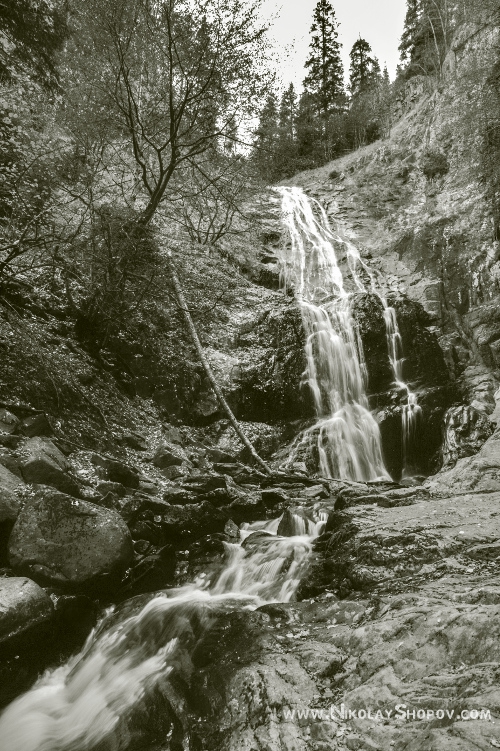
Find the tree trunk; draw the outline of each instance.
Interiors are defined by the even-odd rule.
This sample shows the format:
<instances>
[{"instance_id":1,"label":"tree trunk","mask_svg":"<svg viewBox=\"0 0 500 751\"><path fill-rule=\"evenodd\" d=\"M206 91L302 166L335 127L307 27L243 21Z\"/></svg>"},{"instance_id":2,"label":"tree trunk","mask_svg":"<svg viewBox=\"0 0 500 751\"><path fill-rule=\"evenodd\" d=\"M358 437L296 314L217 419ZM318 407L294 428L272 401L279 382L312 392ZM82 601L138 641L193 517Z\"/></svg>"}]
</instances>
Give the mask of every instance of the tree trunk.
<instances>
[{"instance_id":1,"label":"tree trunk","mask_svg":"<svg viewBox=\"0 0 500 751\"><path fill-rule=\"evenodd\" d=\"M238 422L224 396L213 374L209 363L206 358L189 310L172 260L170 252L167 253L167 262L177 300L181 309L187 326L198 355L213 390L219 402L229 421L240 439L249 451L257 463L267 474L272 475L271 470L259 455L250 441L243 432Z\"/></svg>"}]
</instances>

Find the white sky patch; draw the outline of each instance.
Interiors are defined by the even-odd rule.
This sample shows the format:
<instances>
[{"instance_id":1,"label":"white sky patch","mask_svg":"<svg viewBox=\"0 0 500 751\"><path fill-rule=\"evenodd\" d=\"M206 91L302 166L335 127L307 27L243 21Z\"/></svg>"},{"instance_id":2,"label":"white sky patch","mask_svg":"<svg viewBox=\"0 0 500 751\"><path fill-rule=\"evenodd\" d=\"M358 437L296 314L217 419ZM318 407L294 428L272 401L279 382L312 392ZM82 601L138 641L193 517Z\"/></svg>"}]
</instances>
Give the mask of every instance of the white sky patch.
<instances>
[{"instance_id":1,"label":"white sky patch","mask_svg":"<svg viewBox=\"0 0 500 751\"><path fill-rule=\"evenodd\" d=\"M367 40L372 47L374 55L379 58L382 68L387 64L391 79L394 79L399 57L398 47L403 29L406 10L406 0L331 0L339 25L339 40L342 45L342 55L347 81L349 72L349 52L359 35ZM304 67L308 52L313 14L317 0L265 0L263 4L263 19L271 24L269 34L274 43L278 75L284 88L292 81L299 91L305 76Z\"/></svg>"}]
</instances>

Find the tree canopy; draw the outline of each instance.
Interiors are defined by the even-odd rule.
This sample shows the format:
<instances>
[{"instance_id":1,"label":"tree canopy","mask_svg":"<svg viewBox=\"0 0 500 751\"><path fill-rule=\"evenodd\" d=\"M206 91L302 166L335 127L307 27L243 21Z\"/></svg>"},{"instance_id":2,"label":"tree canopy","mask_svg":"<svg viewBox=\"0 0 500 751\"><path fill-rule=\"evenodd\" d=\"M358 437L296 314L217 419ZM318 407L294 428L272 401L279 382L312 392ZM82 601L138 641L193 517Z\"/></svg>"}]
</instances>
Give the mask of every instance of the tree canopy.
<instances>
[{"instance_id":1,"label":"tree canopy","mask_svg":"<svg viewBox=\"0 0 500 751\"><path fill-rule=\"evenodd\" d=\"M67 14L65 5L57 0L0 0L0 77L7 81L24 70L45 86L51 88L57 85L58 78L56 61L57 55L63 44L68 32L66 18Z\"/></svg>"},{"instance_id":2,"label":"tree canopy","mask_svg":"<svg viewBox=\"0 0 500 751\"><path fill-rule=\"evenodd\" d=\"M344 74L340 51L342 47L338 41L338 26L334 9L328 0L319 0L315 8L311 30L310 52L305 64L308 72L304 80L304 88L312 97L316 105L317 111L327 117L333 108L343 103L344 91Z\"/></svg>"}]
</instances>

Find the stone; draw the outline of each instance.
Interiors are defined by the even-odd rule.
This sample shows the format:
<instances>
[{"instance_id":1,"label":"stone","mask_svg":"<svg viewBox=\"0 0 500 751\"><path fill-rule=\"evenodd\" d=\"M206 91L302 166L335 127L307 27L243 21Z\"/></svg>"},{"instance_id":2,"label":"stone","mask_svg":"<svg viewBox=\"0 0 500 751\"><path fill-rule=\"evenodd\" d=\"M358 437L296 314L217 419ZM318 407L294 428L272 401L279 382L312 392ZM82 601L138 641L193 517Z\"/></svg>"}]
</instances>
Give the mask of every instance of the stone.
<instances>
[{"instance_id":1,"label":"stone","mask_svg":"<svg viewBox=\"0 0 500 751\"><path fill-rule=\"evenodd\" d=\"M225 524L228 520L228 515L225 509L217 509L207 501L199 504L180 506L171 506L162 516L162 527L167 541L173 544L212 533L224 531Z\"/></svg>"},{"instance_id":2,"label":"stone","mask_svg":"<svg viewBox=\"0 0 500 751\"><path fill-rule=\"evenodd\" d=\"M0 448L0 464L10 471L11 473L15 475L22 480L22 474L20 469L20 465L18 459L13 456L10 452L4 449Z\"/></svg>"},{"instance_id":3,"label":"stone","mask_svg":"<svg viewBox=\"0 0 500 751\"><path fill-rule=\"evenodd\" d=\"M237 524L256 521L265 517L266 511L260 492L249 492L233 501L225 508L232 520Z\"/></svg>"},{"instance_id":4,"label":"stone","mask_svg":"<svg viewBox=\"0 0 500 751\"><path fill-rule=\"evenodd\" d=\"M207 457L211 462L218 463L234 464L237 463L237 458L233 455L228 452L222 450L214 447L215 448L208 448L206 451Z\"/></svg>"},{"instance_id":5,"label":"stone","mask_svg":"<svg viewBox=\"0 0 500 751\"><path fill-rule=\"evenodd\" d=\"M298 534L297 527L296 514L289 509L286 509L281 518L277 531L277 535L286 537L290 537L294 536Z\"/></svg>"},{"instance_id":6,"label":"stone","mask_svg":"<svg viewBox=\"0 0 500 751\"><path fill-rule=\"evenodd\" d=\"M0 408L0 433L11 434L15 432L18 427L20 423L19 419L14 415L6 409Z\"/></svg>"},{"instance_id":7,"label":"stone","mask_svg":"<svg viewBox=\"0 0 500 751\"><path fill-rule=\"evenodd\" d=\"M140 481L139 473L135 469L120 461L108 459L107 458L105 466L109 480L116 483L119 483L126 487L136 489L139 487Z\"/></svg>"},{"instance_id":8,"label":"stone","mask_svg":"<svg viewBox=\"0 0 500 751\"><path fill-rule=\"evenodd\" d=\"M217 489L228 489L228 481L224 476L216 475L198 475L190 478L186 478L183 483L183 487L199 495L205 495L210 492Z\"/></svg>"},{"instance_id":9,"label":"stone","mask_svg":"<svg viewBox=\"0 0 500 751\"><path fill-rule=\"evenodd\" d=\"M20 430L22 434L29 437L42 436L51 436L53 433L52 427L46 414L42 413L31 415L23 419L20 426Z\"/></svg>"},{"instance_id":10,"label":"stone","mask_svg":"<svg viewBox=\"0 0 500 751\"><path fill-rule=\"evenodd\" d=\"M24 448L29 457L21 463L21 471L25 482L34 484L47 485L53 487L62 492L76 497L80 497L80 488L75 479L68 474L69 464L63 454L48 438L35 437L28 440Z\"/></svg>"},{"instance_id":11,"label":"stone","mask_svg":"<svg viewBox=\"0 0 500 751\"><path fill-rule=\"evenodd\" d=\"M142 593L156 591L172 585L172 580L175 574L176 564L176 556L174 548L169 545L163 547L157 552L150 553L146 555L133 567L128 576L124 587L121 591L122 595L126 594L128 597Z\"/></svg>"},{"instance_id":12,"label":"stone","mask_svg":"<svg viewBox=\"0 0 500 751\"><path fill-rule=\"evenodd\" d=\"M21 501L19 497L18 492L23 485L22 481L15 475L2 465L0 463L0 523L7 521L15 522L21 506Z\"/></svg>"},{"instance_id":13,"label":"stone","mask_svg":"<svg viewBox=\"0 0 500 751\"><path fill-rule=\"evenodd\" d=\"M183 444L183 437L181 431L176 427L167 423L163 425L163 434L167 442L176 444L181 445Z\"/></svg>"},{"instance_id":14,"label":"stone","mask_svg":"<svg viewBox=\"0 0 500 751\"><path fill-rule=\"evenodd\" d=\"M21 437L13 434L3 433L0 432L0 445L6 448L13 449L17 448L22 439Z\"/></svg>"},{"instance_id":15,"label":"stone","mask_svg":"<svg viewBox=\"0 0 500 751\"><path fill-rule=\"evenodd\" d=\"M152 544L161 546L164 541L162 529L159 523L155 523L154 521L144 520L140 520L129 526L131 534L133 540L146 540Z\"/></svg>"},{"instance_id":16,"label":"stone","mask_svg":"<svg viewBox=\"0 0 500 751\"><path fill-rule=\"evenodd\" d=\"M267 506L274 506L281 503L284 503L290 500L288 495L280 488L271 488L267 489L262 489L262 499L263 503Z\"/></svg>"},{"instance_id":17,"label":"stone","mask_svg":"<svg viewBox=\"0 0 500 751\"><path fill-rule=\"evenodd\" d=\"M309 487L308 487L301 491L301 495L309 499L320 498L324 498L328 497L328 493L325 489L323 485L314 485Z\"/></svg>"},{"instance_id":18,"label":"stone","mask_svg":"<svg viewBox=\"0 0 500 751\"><path fill-rule=\"evenodd\" d=\"M41 626L45 626L53 618L54 608L51 598L38 584L26 577L9 577L0 579L0 644L4 644L8 640L21 634L34 631Z\"/></svg>"},{"instance_id":19,"label":"stone","mask_svg":"<svg viewBox=\"0 0 500 751\"><path fill-rule=\"evenodd\" d=\"M110 492L119 498L123 498L126 494L126 489L123 484L116 482L106 481L98 484L96 488L97 493L104 497Z\"/></svg>"},{"instance_id":20,"label":"stone","mask_svg":"<svg viewBox=\"0 0 500 751\"><path fill-rule=\"evenodd\" d=\"M173 465L165 468L160 471L166 479L170 480L174 480L185 475L185 471L181 467L177 465Z\"/></svg>"},{"instance_id":21,"label":"stone","mask_svg":"<svg viewBox=\"0 0 500 751\"><path fill-rule=\"evenodd\" d=\"M139 519L147 519L152 520L155 516L160 515L170 508L170 504L165 501L155 497L137 492L133 497L129 497L121 504L121 515L129 524L133 523Z\"/></svg>"},{"instance_id":22,"label":"stone","mask_svg":"<svg viewBox=\"0 0 500 751\"><path fill-rule=\"evenodd\" d=\"M224 529L224 533L229 537L235 539L239 539L239 529L232 519L229 519L226 523Z\"/></svg>"},{"instance_id":23,"label":"stone","mask_svg":"<svg viewBox=\"0 0 500 751\"><path fill-rule=\"evenodd\" d=\"M485 443L476 455L459 459L455 466L451 469L445 468L437 474L428 478L424 485L431 492L458 492L477 491L500 491L500 432L496 431Z\"/></svg>"},{"instance_id":24,"label":"stone","mask_svg":"<svg viewBox=\"0 0 500 751\"><path fill-rule=\"evenodd\" d=\"M171 487L164 492L163 499L170 504L175 505L183 505L196 503L198 497L196 493L192 492L186 488Z\"/></svg>"},{"instance_id":25,"label":"stone","mask_svg":"<svg viewBox=\"0 0 500 751\"><path fill-rule=\"evenodd\" d=\"M163 445L158 448L153 459L153 464L160 469L165 469L172 466L181 465L185 458L182 451L179 448L168 445Z\"/></svg>"},{"instance_id":26,"label":"stone","mask_svg":"<svg viewBox=\"0 0 500 751\"><path fill-rule=\"evenodd\" d=\"M15 572L31 576L34 580L68 589L88 589L107 590L119 581L132 559L133 551L131 536L125 523L117 512L69 496L47 488L37 492L33 498L25 504L16 521L9 540L9 561Z\"/></svg>"},{"instance_id":27,"label":"stone","mask_svg":"<svg viewBox=\"0 0 500 751\"><path fill-rule=\"evenodd\" d=\"M144 493L151 495L157 495L158 491L158 488L154 482L146 480L141 480L139 484L138 491Z\"/></svg>"},{"instance_id":28,"label":"stone","mask_svg":"<svg viewBox=\"0 0 500 751\"><path fill-rule=\"evenodd\" d=\"M121 435L117 440L118 443L125 445L133 449L140 451L146 451L148 447L147 441L144 435L134 432L129 432Z\"/></svg>"}]
</instances>

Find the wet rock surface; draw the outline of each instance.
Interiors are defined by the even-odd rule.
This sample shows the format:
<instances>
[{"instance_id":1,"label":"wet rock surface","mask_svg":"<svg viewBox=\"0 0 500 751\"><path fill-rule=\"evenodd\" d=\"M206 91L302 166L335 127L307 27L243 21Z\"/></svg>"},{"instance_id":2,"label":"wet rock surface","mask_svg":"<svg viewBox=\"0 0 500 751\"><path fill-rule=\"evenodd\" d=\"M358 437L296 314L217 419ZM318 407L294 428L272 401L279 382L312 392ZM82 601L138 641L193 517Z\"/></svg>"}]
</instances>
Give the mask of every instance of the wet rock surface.
<instances>
[{"instance_id":1,"label":"wet rock surface","mask_svg":"<svg viewBox=\"0 0 500 751\"><path fill-rule=\"evenodd\" d=\"M54 614L54 607L52 601L46 592L33 581L25 577L11 577L7 578L0 578L0 645L24 632L33 632L39 627L45 626L47 622L51 620Z\"/></svg>"},{"instance_id":2,"label":"wet rock surface","mask_svg":"<svg viewBox=\"0 0 500 751\"><path fill-rule=\"evenodd\" d=\"M132 559L132 544L129 531L120 516L115 512L46 488L39 491L24 506L17 519L9 539L9 563L15 571L28 574L40 582L70 589L108 589L118 582Z\"/></svg>"}]
</instances>

